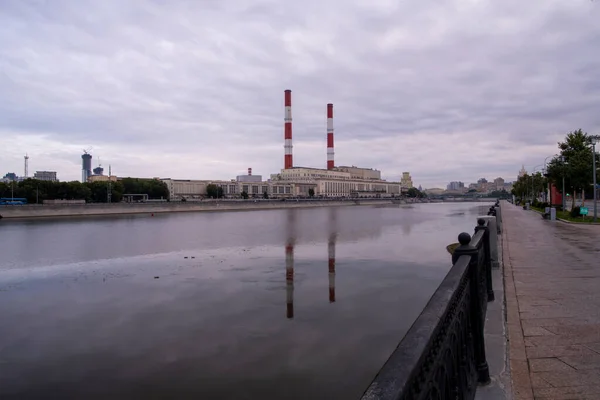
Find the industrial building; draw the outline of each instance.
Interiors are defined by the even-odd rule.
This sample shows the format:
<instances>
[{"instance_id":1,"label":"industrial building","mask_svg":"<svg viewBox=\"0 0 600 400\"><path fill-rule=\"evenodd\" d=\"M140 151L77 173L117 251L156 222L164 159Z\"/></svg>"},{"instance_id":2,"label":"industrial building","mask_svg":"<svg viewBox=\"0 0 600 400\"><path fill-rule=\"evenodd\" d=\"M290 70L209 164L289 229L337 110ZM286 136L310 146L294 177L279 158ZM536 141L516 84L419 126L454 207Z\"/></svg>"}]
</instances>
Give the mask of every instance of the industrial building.
<instances>
[{"instance_id":1,"label":"industrial building","mask_svg":"<svg viewBox=\"0 0 600 400\"><path fill-rule=\"evenodd\" d=\"M284 95L284 168L277 174L272 174L270 181L288 184L292 185L292 191L295 196L308 196L309 190L313 190L315 195L319 197L393 197L401 194L403 186L407 189L412 186L412 180L407 172L402 175L405 182L387 182L381 178L381 172L375 169L343 166L335 167L333 112L333 104L329 103L326 107L327 124L326 129L327 156L326 169L299 167L294 166L293 161L292 108L291 90L285 90Z\"/></svg>"},{"instance_id":2,"label":"industrial building","mask_svg":"<svg viewBox=\"0 0 600 400\"><path fill-rule=\"evenodd\" d=\"M38 180L47 181L57 182L58 181L57 176L57 172L55 171L36 171L33 178Z\"/></svg>"},{"instance_id":3,"label":"industrial building","mask_svg":"<svg viewBox=\"0 0 600 400\"><path fill-rule=\"evenodd\" d=\"M413 185L409 172L402 173L402 182L389 182L381 178L381 172L377 169L352 166L335 166L333 112L333 104L329 103L326 107L327 122L326 129L326 169L294 166L293 158L292 111L291 90L284 90L284 168L278 173L270 175L270 179L264 181L260 175L252 175L252 168L248 169L248 175L238 175L235 180L227 181L193 180L179 180L167 178L161 180L167 184L171 200L179 200L184 198L188 200L201 199L206 196L206 188L210 183L222 188L224 197L229 198L239 198L242 192L246 192L250 197L263 197L265 192L269 198L302 197L308 197L312 195L319 197L351 197L355 198L366 197L397 197Z\"/></svg>"},{"instance_id":4,"label":"industrial building","mask_svg":"<svg viewBox=\"0 0 600 400\"><path fill-rule=\"evenodd\" d=\"M180 200L185 198L187 200L199 200L205 198L207 194L206 186L213 184L222 189L224 198L239 198L243 192L247 193L251 198L262 198L266 192L269 198L285 198L295 196L294 185L288 183L282 182L263 181L261 175L252 175L252 169L248 167L248 175L238 175L235 180L226 181L222 180L180 180L168 178L162 180L168 187L171 200Z\"/></svg>"}]
</instances>

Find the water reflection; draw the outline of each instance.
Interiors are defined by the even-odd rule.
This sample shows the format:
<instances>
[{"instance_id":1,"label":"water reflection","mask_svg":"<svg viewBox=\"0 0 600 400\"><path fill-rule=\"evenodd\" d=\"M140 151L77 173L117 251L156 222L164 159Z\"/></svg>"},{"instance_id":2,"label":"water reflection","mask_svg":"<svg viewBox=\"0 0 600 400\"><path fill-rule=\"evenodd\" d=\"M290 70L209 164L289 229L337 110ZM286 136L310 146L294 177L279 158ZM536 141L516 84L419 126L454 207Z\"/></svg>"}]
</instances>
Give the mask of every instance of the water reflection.
<instances>
[{"instance_id":1,"label":"water reflection","mask_svg":"<svg viewBox=\"0 0 600 400\"><path fill-rule=\"evenodd\" d=\"M294 286L294 248L296 240L296 209L290 209L287 214L286 227L287 236L285 249L286 271L286 290L287 318L291 320L294 316L293 300Z\"/></svg>"},{"instance_id":2,"label":"water reflection","mask_svg":"<svg viewBox=\"0 0 600 400\"><path fill-rule=\"evenodd\" d=\"M329 231L328 246L328 273L329 279L329 299L330 303L335 302L335 256L337 236L337 211L335 208L331 208L329 214L329 224L328 224L330 232Z\"/></svg>"}]
</instances>

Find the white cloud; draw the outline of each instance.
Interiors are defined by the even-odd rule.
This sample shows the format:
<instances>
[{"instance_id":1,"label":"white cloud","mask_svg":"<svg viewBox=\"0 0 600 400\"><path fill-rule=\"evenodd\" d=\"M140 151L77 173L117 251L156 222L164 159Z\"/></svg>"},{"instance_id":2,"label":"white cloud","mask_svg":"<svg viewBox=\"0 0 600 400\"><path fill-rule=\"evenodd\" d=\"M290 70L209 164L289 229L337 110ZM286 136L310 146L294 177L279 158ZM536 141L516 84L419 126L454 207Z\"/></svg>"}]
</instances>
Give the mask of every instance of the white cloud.
<instances>
[{"instance_id":1,"label":"white cloud","mask_svg":"<svg viewBox=\"0 0 600 400\"><path fill-rule=\"evenodd\" d=\"M252 165L255 173L267 176L281 168L283 161L283 89L293 89L294 151L296 165L325 166L325 104L335 104L336 162L379 168L387 178L397 179L402 171L411 171L415 181L425 186L442 186L451 180L473 181L480 177L513 179L522 164L534 166L556 151L556 143L567 131L580 128L592 132L600 131L600 60L596 55L600 31L598 2L551 0L516 1L471 0L375 1L288 1L228 0L195 2L58 0L49 2L4 0L0 15L0 173L22 171L24 153L30 154L30 169L57 170L61 179L79 179L81 149L94 146L93 155L110 164L117 175L229 179Z\"/></svg>"}]
</instances>

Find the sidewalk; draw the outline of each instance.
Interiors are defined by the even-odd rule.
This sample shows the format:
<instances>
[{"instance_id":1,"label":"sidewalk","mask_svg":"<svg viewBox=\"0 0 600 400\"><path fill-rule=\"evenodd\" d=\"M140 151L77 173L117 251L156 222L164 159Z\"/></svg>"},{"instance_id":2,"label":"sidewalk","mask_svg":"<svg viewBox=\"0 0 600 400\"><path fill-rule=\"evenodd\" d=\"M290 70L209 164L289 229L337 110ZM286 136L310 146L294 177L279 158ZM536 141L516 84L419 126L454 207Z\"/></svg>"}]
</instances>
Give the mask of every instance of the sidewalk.
<instances>
[{"instance_id":1,"label":"sidewalk","mask_svg":"<svg viewBox=\"0 0 600 400\"><path fill-rule=\"evenodd\" d=\"M515 399L600 399L600 226L577 225L543 220L540 215L505 202L502 207L504 225L503 238L504 271L510 366Z\"/></svg>"}]
</instances>

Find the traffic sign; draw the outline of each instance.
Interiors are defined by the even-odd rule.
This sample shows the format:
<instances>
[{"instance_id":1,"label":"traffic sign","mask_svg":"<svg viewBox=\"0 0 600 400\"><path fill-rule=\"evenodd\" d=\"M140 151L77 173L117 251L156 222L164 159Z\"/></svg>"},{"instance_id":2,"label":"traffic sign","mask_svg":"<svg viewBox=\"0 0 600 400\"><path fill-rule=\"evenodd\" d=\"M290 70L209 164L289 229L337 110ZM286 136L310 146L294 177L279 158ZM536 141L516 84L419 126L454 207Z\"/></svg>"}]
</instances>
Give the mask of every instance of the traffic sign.
<instances>
[{"instance_id":1,"label":"traffic sign","mask_svg":"<svg viewBox=\"0 0 600 400\"><path fill-rule=\"evenodd\" d=\"M580 215L588 215L588 208L586 207L580 207Z\"/></svg>"}]
</instances>

